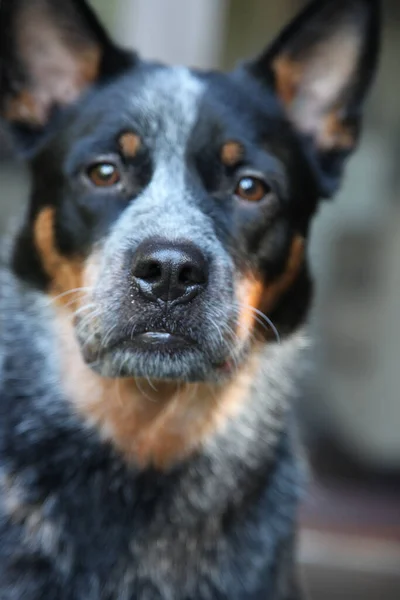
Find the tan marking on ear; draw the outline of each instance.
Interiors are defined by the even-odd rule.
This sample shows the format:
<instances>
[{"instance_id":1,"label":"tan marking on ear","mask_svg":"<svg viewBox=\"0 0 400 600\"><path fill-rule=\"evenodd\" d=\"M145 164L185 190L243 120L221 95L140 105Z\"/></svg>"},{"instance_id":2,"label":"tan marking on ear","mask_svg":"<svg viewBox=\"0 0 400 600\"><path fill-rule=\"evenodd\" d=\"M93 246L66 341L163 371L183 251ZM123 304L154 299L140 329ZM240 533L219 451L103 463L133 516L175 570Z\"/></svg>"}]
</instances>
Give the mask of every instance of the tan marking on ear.
<instances>
[{"instance_id":1,"label":"tan marking on ear","mask_svg":"<svg viewBox=\"0 0 400 600\"><path fill-rule=\"evenodd\" d=\"M34 125L45 125L45 114L39 110L35 98L29 90L22 90L19 95L8 99L5 106L4 118L10 122L25 122Z\"/></svg>"},{"instance_id":2,"label":"tan marking on ear","mask_svg":"<svg viewBox=\"0 0 400 600\"><path fill-rule=\"evenodd\" d=\"M273 61L272 66L274 73L275 71L276 91L285 106L290 106L296 96L303 72L302 64L285 55L282 55Z\"/></svg>"},{"instance_id":3,"label":"tan marking on ear","mask_svg":"<svg viewBox=\"0 0 400 600\"><path fill-rule=\"evenodd\" d=\"M252 275L248 275L241 280L237 288L237 292L240 308L237 331L239 339L246 340L254 328L257 320L257 314L253 309L259 310L266 314L275 308L281 297L294 283L304 263L305 253L305 242L303 236L297 235L293 238L287 263L282 275L270 283L264 282ZM274 335L271 329L271 336Z\"/></svg>"},{"instance_id":4,"label":"tan marking on ear","mask_svg":"<svg viewBox=\"0 0 400 600\"><path fill-rule=\"evenodd\" d=\"M78 75L76 79L78 86L78 91L94 83L99 76L102 57L102 52L100 48L94 45L88 48L84 51L79 53L79 64Z\"/></svg>"},{"instance_id":5,"label":"tan marking on ear","mask_svg":"<svg viewBox=\"0 0 400 600\"><path fill-rule=\"evenodd\" d=\"M242 145L238 142L234 141L229 141L222 146L221 153L221 160L224 165L228 167L233 167L238 164L243 157L244 153L244 149Z\"/></svg>"},{"instance_id":6,"label":"tan marking on ear","mask_svg":"<svg viewBox=\"0 0 400 600\"><path fill-rule=\"evenodd\" d=\"M353 25L349 25L348 29L324 42L319 42L314 48L310 55L301 56L296 60L288 54L283 54L273 61L272 66L275 76L276 91L286 108L288 116L299 131L314 137L317 148L321 151L353 149L355 142L355 133L352 127L344 122L342 114L346 106L346 86L354 77L361 49L360 38L352 34Z\"/></svg>"},{"instance_id":7,"label":"tan marking on ear","mask_svg":"<svg viewBox=\"0 0 400 600\"><path fill-rule=\"evenodd\" d=\"M16 35L15 44L29 82L26 88L15 95L11 95L6 103L5 118L9 120L38 126L47 123L53 106L61 106L73 103L99 76L102 54L102 50L94 41L79 34L69 32L67 27L63 28L62 24L54 24L47 3L26 2L18 17L18 21L15 26Z\"/></svg>"},{"instance_id":8,"label":"tan marking on ear","mask_svg":"<svg viewBox=\"0 0 400 600\"><path fill-rule=\"evenodd\" d=\"M103 440L112 443L121 453L126 460L143 468L151 465L160 470L166 469L190 456L211 438L224 429L229 421L245 407L259 362L259 356L256 350L247 363L228 384L222 385L188 384L184 386L167 382L153 382L156 392L145 380L104 378L90 370L82 359L69 314L63 306L57 309L57 330L60 336L60 349L63 368L62 376L64 388L78 414L99 431Z\"/></svg>"},{"instance_id":9,"label":"tan marking on ear","mask_svg":"<svg viewBox=\"0 0 400 600\"><path fill-rule=\"evenodd\" d=\"M71 258L63 256L56 247L54 226L55 220L55 209L52 207L46 207L39 212L34 224L34 241L44 270L51 280L49 294L57 296L65 292L82 286L82 281L83 261L78 258ZM61 301L70 302L71 298L65 297Z\"/></svg>"},{"instance_id":10,"label":"tan marking on ear","mask_svg":"<svg viewBox=\"0 0 400 600\"><path fill-rule=\"evenodd\" d=\"M128 132L121 135L119 139L120 148L123 154L127 158L135 158L140 150L141 145L141 141L140 136L132 132Z\"/></svg>"},{"instance_id":11,"label":"tan marking on ear","mask_svg":"<svg viewBox=\"0 0 400 600\"><path fill-rule=\"evenodd\" d=\"M79 64L75 67L65 65L64 73L60 67L60 72L51 72L50 66L46 67L49 72L49 80L44 81L45 73L43 73L40 80L30 89L24 89L17 95L10 97L6 103L4 118L11 122L27 123L37 126L44 126L48 120L51 109L55 104L61 106L70 104L76 101L84 90L90 86L96 79L98 75L101 57L99 49L85 50L79 57Z\"/></svg>"},{"instance_id":12,"label":"tan marking on ear","mask_svg":"<svg viewBox=\"0 0 400 600\"><path fill-rule=\"evenodd\" d=\"M324 121L324 126L322 131L318 138L318 146L321 150L328 151L333 149L338 150L349 150L353 149L356 141L356 133L354 129L351 125L346 125L341 121L340 110L332 110L327 116Z\"/></svg>"}]
</instances>

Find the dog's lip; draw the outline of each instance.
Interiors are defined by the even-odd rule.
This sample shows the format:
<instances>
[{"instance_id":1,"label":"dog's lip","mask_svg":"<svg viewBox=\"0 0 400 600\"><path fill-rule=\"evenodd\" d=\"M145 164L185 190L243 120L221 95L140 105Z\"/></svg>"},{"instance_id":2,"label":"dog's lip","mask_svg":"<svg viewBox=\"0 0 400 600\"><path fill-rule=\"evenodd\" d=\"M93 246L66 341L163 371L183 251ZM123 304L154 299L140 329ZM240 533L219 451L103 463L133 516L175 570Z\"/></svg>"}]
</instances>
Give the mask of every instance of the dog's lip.
<instances>
[{"instance_id":1,"label":"dog's lip","mask_svg":"<svg viewBox=\"0 0 400 600\"><path fill-rule=\"evenodd\" d=\"M196 342L192 339L184 335L160 331L149 331L127 338L123 338L114 343L108 350L122 349L141 350L177 350L188 349L196 345Z\"/></svg>"}]
</instances>

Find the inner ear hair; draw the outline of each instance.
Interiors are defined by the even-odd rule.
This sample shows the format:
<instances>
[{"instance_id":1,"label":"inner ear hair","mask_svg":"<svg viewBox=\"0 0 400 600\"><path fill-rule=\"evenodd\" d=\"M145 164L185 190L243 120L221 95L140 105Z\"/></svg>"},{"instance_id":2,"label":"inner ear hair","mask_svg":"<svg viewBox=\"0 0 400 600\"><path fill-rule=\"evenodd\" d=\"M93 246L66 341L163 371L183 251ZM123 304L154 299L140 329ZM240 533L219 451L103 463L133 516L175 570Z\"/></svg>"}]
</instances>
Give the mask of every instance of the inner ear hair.
<instances>
[{"instance_id":1,"label":"inner ear hair","mask_svg":"<svg viewBox=\"0 0 400 600\"><path fill-rule=\"evenodd\" d=\"M289 117L297 128L304 133L312 136L317 147L321 150L342 150L351 149L355 142L354 136L355 130L349 118L349 109L353 103L353 96L358 82L360 65L364 49L364 40L363 23L345 19L337 21L335 28L331 24L322 40L317 34L314 39L303 34L302 38L273 59L272 68L274 73L277 92L285 106ZM306 32L310 37L312 32ZM305 46L301 47L301 41Z\"/></svg>"},{"instance_id":2,"label":"inner ear hair","mask_svg":"<svg viewBox=\"0 0 400 600\"><path fill-rule=\"evenodd\" d=\"M345 31L317 44L305 55L296 56L289 52L276 57L272 62L277 92L286 109L289 117L298 130L313 137L316 145L320 150L326 151L334 149L341 150L351 149L355 142L354 136L356 131L346 108L351 104L352 87L357 79L357 68L362 50L362 41L355 32Z\"/></svg>"},{"instance_id":3,"label":"inner ear hair","mask_svg":"<svg viewBox=\"0 0 400 600\"><path fill-rule=\"evenodd\" d=\"M315 150L322 152L351 150L357 142L358 125L361 109L376 68L379 47L380 27L380 0L313 0L283 31L273 44L259 57L247 65L250 73L260 81L273 85L289 119L298 131L311 139Z\"/></svg>"},{"instance_id":4,"label":"inner ear hair","mask_svg":"<svg viewBox=\"0 0 400 600\"><path fill-rule=\"evenodd\" d=\"M376 70L380 47L381 13L380 0L312 0L306 7L282 32L263 54L246 65L247 73L268 89L272 88L284 109L285 116L298 134L306 159L320 196L331 197L338 189L346 161L358 142L364 103Z\"/></svg>"}]
</instances>

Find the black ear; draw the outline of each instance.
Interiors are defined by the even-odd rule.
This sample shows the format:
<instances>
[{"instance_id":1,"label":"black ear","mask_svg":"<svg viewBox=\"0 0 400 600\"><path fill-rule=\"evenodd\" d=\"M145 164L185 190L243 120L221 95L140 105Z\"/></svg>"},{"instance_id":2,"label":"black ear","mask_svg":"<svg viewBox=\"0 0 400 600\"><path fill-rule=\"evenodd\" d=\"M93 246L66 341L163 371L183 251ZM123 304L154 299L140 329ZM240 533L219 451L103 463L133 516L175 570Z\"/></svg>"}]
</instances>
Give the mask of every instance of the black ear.
<instances>
[{"instance_id":1,"label":"black ear","mask_svg":"<svg viewBox=\"0 0 400 600\"><path fill-rule=\"evenodd\" d=\"M126 67L129 55L114 47L84 0L1 0L0 5L0 116L12 126L16 132L30 133L30 137L36 137L43 130L60 107L73 103L93 84L114 71Z\"/></svg>"},{"instance_id":2,"label":"black ear","mask_svg":"<svg viewBox=\"0 0 400 600\"><path fill-rule=\"evenodd\" d=\"M304 139L323 196L330 196L337 190L345 160L356 146L360 130L362 106L376 68L379 45L380 23L380 0L318 0L311 3L283 32L264 54L246 67L260 80L273 84L291 122Z\"/></svg>"}]
</instances>

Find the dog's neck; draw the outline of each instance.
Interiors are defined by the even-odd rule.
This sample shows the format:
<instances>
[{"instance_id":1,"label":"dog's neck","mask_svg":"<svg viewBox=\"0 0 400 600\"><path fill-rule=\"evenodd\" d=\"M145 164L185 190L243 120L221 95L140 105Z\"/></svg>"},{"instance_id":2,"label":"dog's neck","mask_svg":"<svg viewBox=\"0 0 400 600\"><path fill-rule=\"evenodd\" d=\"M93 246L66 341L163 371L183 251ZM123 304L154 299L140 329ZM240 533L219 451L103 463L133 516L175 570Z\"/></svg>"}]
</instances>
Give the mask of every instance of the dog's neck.
<instances>
[{"instance_id":1,"label":"dog's neck","mask_svg":"<svg viewBox=\"0 0 400 600\"><path fill-rule=\"evenodd\" d=\"M150 465L159 468L166 468L195 452L210 438L221 432L230 420L234 420L245 407L252 390L257 370L260 366L262 349L255 349L250 358L228 383L223 384L155 382L130 378L108 379L93 372L84 362L74 334L70 313L64 308L57 307L57 330L60 335L60 344L62 377L66 394L79 414L99 430L104 438L112 442L123 454L128 461L136 463L142 467Z\"/></svg>"}]
</instances>

